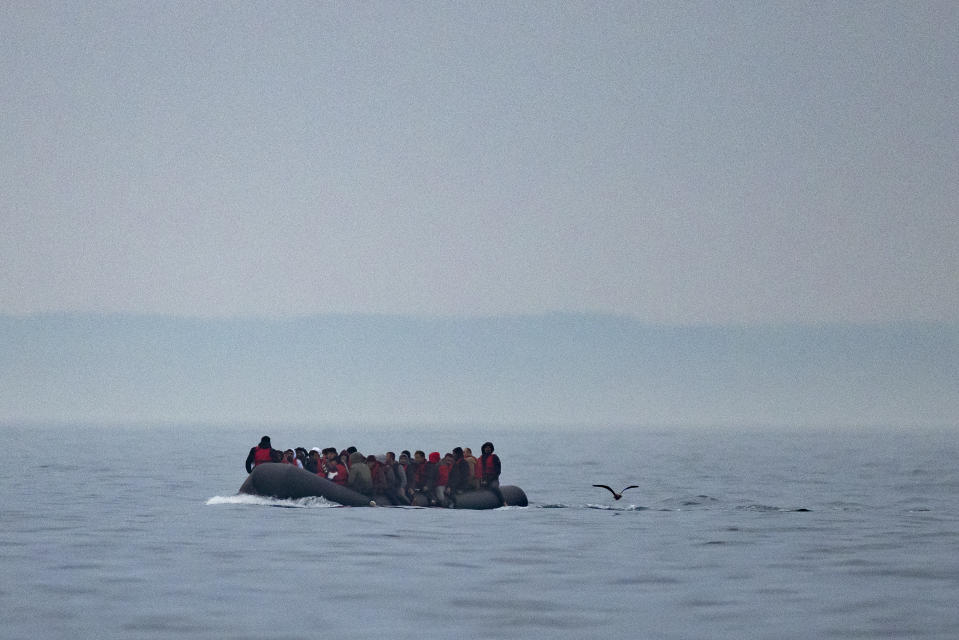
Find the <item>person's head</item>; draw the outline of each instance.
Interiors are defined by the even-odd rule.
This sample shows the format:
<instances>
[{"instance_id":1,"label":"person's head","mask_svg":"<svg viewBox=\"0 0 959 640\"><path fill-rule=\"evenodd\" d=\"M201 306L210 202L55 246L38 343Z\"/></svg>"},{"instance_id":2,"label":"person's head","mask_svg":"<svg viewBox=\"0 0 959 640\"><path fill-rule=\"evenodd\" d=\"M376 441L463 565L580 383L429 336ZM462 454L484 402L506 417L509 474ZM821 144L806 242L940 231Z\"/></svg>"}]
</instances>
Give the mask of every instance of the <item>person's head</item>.
<instances>
[{"instance_id":1,"label":"person's head","mask_svg":"<svg viewBox=\"0 0 959 640\"><path fill-rule=\"evenodd\" d=\"M284 453L284 460L286 460L292 462L295 458L295 453L293 449L287 449Z\"/></svg>"},{"instance_id":2,"label":"person's head","mask_svg":"<svg viewBox=\"0 0 959 640\"><path fill-rule=\"evenodd\" d=\"M350 455L357 452L357 448L355 446L351 446L346 449L346 453Z\"/></svg>"},{"instance_id":3,"label":"person's head","mask_svg":"<svg viewBox=\"0 0 959 640\"><path fill-rule=\"evenodd\" d=\"M258 446L261 448L271 448L271 441L269 436L263 436Z\"/></svg>"},{"instance_id":4,"label":"person's head","mask_svg":"<svg viewBox=\"0 0 959 640\"><path fill-rule=\"evenodd\" d=\"M426 456L424 452L420 450L417 450L414 455L414 459L416 462L421 463L426 461Z\"/></svg>"},{"instance_id":5,"label":"person's head","mask_svg":"<svg viewBox=\"0 0 959 640\"><path fill-rule=\"evenodd\" d=\"M472 448L467 447L463 449L464 458L465 457L469 458L474 456L473 455L471 449Z\"/></svg>"},{"instance_id":6,"label":"person's head","mask_svg":"<svg viewBox=\"0 0 959 640\"><path fill-rule=\"evenodd\" d=\"M482 449L483 455L488 455L492 454L494 450L494 446L492 442L487 442L482 445Z\"/></svg>"},{"instance_id":7,"label":"person's head","mask_svg":"<svg viewBox=\"0 0 959 640\"><path fill-rule=\"evenodd\" d=\"M309 455L311 459L317 459L321 457L321 452L319 448L314 447L310 450Z\"/></svg>"},{"instance_id":8,"label":"person's head","mask_svg":"<svg viewBox=\"0 0 959 640\"><path fill-rule=\"evenodd\" d=\"M367 465L368 464L372 466L372 465L376 464L377 460L375 455L369 454L366 458Z\"/></svg>"},{"instance_id":9,"label":"person's head","mask_svg":"<svg viewBox=\"0 0 959 640\"><path fill-rule=\"evenodd\" d=\"M331 461L335 460L338 456L336 449L331 447L325 450L325 455L327 459Z\"/></svg>"},{"instance_id":10,"label":"person's head","mask_svg":"<svg viewBox=\"0 0 959 640\"><path fill-rule=\"evenodd\" d=\"M404 465L408 465L410 462L410 458L408 453L407 452L403 452L400 456L399 461L400 464Z\"/></svg>"},{"instance_id":11,"label":"person's head","mask_svg":"<svg viewBox=\"0 0 959 640\"><path fill-rule=\"evenodd\" d=\"M439 463L440 459L440 455L439 452L431 452L429 455L429 462L432 463Z\"/></svg>"},{"instance_id":12,"label":"person's head","mask_svg":"<svg viewBox=\"0 0 959 640\"><path fill-rule=\"evenodd\" d=\"M453 454L453 458L457 460L463 458L464 456L464 452L462 448L461 447L457 447L453 449L452 454Z\"/></svg>"},{"instance_id":13,"label":"person's head","mask_svg":"<svg viewBox=\"0 0 959 640\"><path fill-rule=\"evenodd\" d=\"M296 457L299 458L303 459L307 457L307 452L305 448L301 447L298 447L295 449Z\"/></svg>"},{"instance_id":14,"label":"person's head","mask_svg":"<svg viewBox=\"0 0 959 640\"><path fill-rule=\"evenodd\" d=\"M447 465L451 464L452 463L454 459L452 453L448 452L443 456L442 463L442 464Z\"/></svg>"},{"instance_id":15,"label":"person's head","mask_svg":"<svg viewBox=\"0 0 959 640\"><path fill-rule=\"evenodd\" d=\"M393 464L396 460L396 456L394 452L390 451L389 450L386 454L386 462L389 464Z\"/></svg>"},{"instance_id":16,"label":"person's head","mask_svg":"<svg viewBox=\"0 0 959 640\"><path fill-rule=\"evenodd\" d=\"M412 458L412 455L409 450L404 450L401 452L401 456L404 455L408 458Z\"/></svg>"}]
</instances>

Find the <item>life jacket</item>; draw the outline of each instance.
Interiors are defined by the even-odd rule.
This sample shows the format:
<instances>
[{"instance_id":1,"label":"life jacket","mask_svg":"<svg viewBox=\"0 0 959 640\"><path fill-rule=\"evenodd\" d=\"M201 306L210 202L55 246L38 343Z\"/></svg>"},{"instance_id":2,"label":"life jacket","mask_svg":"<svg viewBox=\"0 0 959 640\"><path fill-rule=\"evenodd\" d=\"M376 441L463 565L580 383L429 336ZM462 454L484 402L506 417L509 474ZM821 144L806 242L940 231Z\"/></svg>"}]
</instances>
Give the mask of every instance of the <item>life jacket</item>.
<instances>
[{"instance_id":1,"label":"life jacket","mask_svg":"<svg viewBox=\"0 0 959 640\"><path fill-rule=\"evenodd\" d=\"M410 463L413 469L412 478L412 489L421 489L426 488L428 481L428 468L426 462L418 463Z\"/></svg>"},{"instance_id":2,"label":"life jacket","mask_svg":"<svg viewBox=\"0 0 959 640\"><path fill-rule=\"evenodd\" d=\"M494 460L495 454L491 454L488 456L483 456L477 460L476 468L476 477L482 479L488 476L494 476L495 472L495 467Z\"/></svg>"},{"instance_id":3,"label":"life jacket","mask_svg":"<svg viewBox=\"0 0 959 640\"><path fill-rule=\"evenodd\" d=\"M443 464L438 467L437 477L436 484L442 486L447 485L448 481L449 473L452 466Z\"/></svg>"},{"instance_id":4,"label":"life jacket","mask_svg":"<svg viewBox=\"0 0 959 640\"><path fill-rule=\"evenodd\" d=\"M272 462L272 448L262 448L257 446L254 453L254 457L253 466L255 467L261 464Z\"/></svg>"},{"instance_id":5,"label":"life jacket","mask_svg":"<svg viewBox=\"0 0 959 640\"><path fill-rule=\"evenodd\" d=\"M384 489L385 481L380 465L376 462L366 462L367 466L369 467L372 484L374 492L380 492Z\"/></svg>"},{"instance_id":6,"label":"life jacket","mask_svg":"<svg viewBox=\"0 0 959 640\"><path fill-rule=\"evenodd\" d=\"M333 482L339 485L345 486L347 484L349 472L345 465L338 463L334 463L337 470L336 475L332 479Z\"/></svg>"}]
</instances>

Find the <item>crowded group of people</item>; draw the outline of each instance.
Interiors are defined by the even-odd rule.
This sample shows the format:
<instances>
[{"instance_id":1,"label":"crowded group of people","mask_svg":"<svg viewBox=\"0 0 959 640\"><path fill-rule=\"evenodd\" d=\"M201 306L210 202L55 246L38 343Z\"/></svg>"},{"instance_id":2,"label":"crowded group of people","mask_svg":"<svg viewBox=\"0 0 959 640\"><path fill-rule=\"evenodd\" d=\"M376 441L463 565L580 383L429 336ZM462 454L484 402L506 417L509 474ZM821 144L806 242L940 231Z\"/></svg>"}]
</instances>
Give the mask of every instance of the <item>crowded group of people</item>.
<instances>
[{"instance_id":1,"label":"crowded group of people","mask_svg":"<svg viewBox=\"0 0 959 640\"><path fill-rule=\"evenodd\" d=\"M501 463L492 442L482 444L480 458L475 457L469 447L456 447L442 457L436 450L427 456L421 449L412 454L407 450L402 451L397 459L395 452L389 451L382 455L364 455L352 447L339 451L334 447L306 449L302 447L281 450L273 448L269 436L263 436L259 444L251 449L246 460L246 469L249 474L258 465L268 463L290 464L367 496L384 495L395 504L413 504L420 495L432 506L448 506L460 492L482 489L490 489L498 494Z\"/></svg>"}]
</instances>

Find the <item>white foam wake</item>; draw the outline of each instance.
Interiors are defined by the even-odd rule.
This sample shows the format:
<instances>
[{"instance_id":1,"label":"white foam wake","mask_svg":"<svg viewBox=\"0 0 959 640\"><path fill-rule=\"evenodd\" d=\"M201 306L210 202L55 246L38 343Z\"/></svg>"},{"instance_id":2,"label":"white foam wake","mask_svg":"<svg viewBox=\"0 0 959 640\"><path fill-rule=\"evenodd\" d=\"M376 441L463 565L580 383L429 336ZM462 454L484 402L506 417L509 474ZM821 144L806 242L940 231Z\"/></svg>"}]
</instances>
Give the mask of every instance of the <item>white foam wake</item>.
<instances>
[{"instance_id":1,"label":"white foam wake","mask_svg":"<svg viewBox=\"0 0 959 640\"><path fill-rule=\"evenodd\" d=\"M326 508L342 506L325 500L321 497L307 497L299 499L281 499L245 494L239 494L230 496L214 496L206 501L205 505L221 505L225 504L269 506L291 508Z\"/></svg>"}]
</instances>

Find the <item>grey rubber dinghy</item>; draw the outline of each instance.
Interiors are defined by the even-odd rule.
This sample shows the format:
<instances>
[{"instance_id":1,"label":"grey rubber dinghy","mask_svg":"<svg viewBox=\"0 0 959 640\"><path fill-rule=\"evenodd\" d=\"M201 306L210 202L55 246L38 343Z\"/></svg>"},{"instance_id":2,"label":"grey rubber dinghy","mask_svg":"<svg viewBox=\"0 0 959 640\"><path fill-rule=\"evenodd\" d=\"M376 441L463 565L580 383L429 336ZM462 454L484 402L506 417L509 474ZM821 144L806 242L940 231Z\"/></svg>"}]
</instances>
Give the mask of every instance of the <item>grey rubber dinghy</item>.
<instances>
[{"instance_id":1,"label":"grey rubber dinghy","mask_svg":"<svg viewBox=\"0 0 959 640\"><path fill-rule=\"evenodd\" d=\"M289 464L277 463L264 463L254 468L240 488L239 493L286 499L298 499L308 497L319 497L346 506L400 506L408 504L404 502L396 504L384 495L374 495L372 499L347 487L339 485L327 479ZM521 488L510 485L499 486L499 496L494 490L484 489L458 493L450 507L461 509L493 509L505 506L528 506L527 496ZM426 506L414 499L414 506Z\"/></svg>"}]
</instances>

